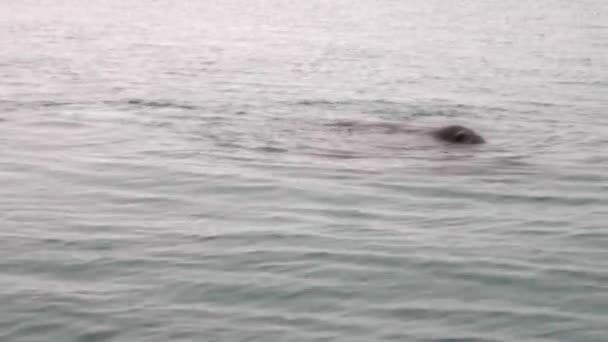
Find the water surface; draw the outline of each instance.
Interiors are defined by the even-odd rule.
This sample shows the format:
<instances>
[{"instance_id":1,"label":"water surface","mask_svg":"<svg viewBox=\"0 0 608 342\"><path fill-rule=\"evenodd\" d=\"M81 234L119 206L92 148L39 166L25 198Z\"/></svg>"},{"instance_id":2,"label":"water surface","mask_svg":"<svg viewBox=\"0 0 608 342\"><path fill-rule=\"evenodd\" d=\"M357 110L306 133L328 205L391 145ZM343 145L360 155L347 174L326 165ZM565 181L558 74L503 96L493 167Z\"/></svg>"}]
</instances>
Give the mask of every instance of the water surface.
<instances>
[{"instance_id":1,"label":"water surface","mask_svg":"<svg viewBox=\"0 0 608 342\"><path fill-rule=\"evenodd\" d=\"M388 1L139 1L25 1L0 3L0 300L0 341L605 341L608 334L608 214L607 99L608 77L608 9L606 1ZM479 131L489 143L472 147L444 145L423 134L390 134L381 130L347 130L331 125L341 120L403 124L417 128L459 123Z\"/></svg>"}]
</instances>

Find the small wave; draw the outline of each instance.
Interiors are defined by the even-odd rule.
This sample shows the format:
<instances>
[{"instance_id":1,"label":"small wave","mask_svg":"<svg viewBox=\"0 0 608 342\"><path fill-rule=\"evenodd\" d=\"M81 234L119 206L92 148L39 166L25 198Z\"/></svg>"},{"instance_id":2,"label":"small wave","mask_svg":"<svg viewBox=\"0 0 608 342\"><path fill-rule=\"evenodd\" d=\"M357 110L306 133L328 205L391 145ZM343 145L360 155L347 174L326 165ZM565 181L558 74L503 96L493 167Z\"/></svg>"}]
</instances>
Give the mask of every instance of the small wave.
<instances>
[{"instance_id":1,"label":"small wave","mask_svg":"<svg viewBox=\"0 0 608 342\"><path fill-rule=\"evenodd\" d=\"M468 337L456 337L448 338L426 339L421 341L426 342L494 342L499 341L501 340L492 339L480 338L476 337L472 337L466 336Z\"/></svg>"},{"instance_id":2,"label":"small wave","mask_svg":"<svg viewBox=\"0 0 608 342\"><path fill-rule=\"evenodd\" d=\"M131 105L136 105L144 107L159 108L172 108L192 110L199 108L194 105L179 103L168 101L156 101L152 100L134 99L130 99L125 102Z\"/></svg>"},{"instance_id":3,"label":"small wave","mask_svg":"<svg viewBox=\"0 0 608 342\"><path fill-rule=\"evenodd\" d=\"M41 108L58 107L64 107L83 104L84 103L70 102L64 101L42 100L35 100L33 101L0 101L0 106L4 107L9 110L16 110L22 108L32 108L37 109Z\"/></svg>"},{"instance_id":4,"label":"small wave","mask_svg":"<svg viewBox=\"0 0 608 342\"><path fill-rule=\"evenodd\" d=\"M41 107L60 107L65 106L72 105L75 103L67 102L49 101L41 101L37 104Z\"/></svg>"},{"instance_id":5,"label":"small wave","mask_svg":"<svg viewBox=\"0 0 608 342\"><path fill-rule=\"evenodd\" d=\"M39 127L47 127L68 128L81 128L89 126L88 122L83 121L66 119L60 118L47 118L49 119L44 119L29 123L29 125Z\"/></svg>"},{"instance_id":6,"label":"small wave","mask_svg":"<svg viewBox=\"0 0 608 342\"><path fill-rule=\"evenodd\" d=\"M309 99L300 100L293 103L294 105L309 106L349 106L356 105L354 106L367 105L382 105L393 106L398 105L403 106L405 104L388 100L379 99L377 100L361 100L357 99L345 100L335 100L315 99L317 100Z\"/></svg>"},{"instance_id":7,"label":"small wave","mask_svg":"<svg viewBox=\"0 0 608 342\"><path fill-rule=\"evenodd\" d=\"M535 107L550 108L561 107L565 105L558 103L553 103L538 101L515 101L514 103L523 105L527 105Z\"/></svg>"},{"instance_id":8,"label":"small wave","mask_svg":"<svg viewBox=\"0 0 608 342\"><path fill-rule=\"evenodd\" d=\"M411 103L381 99L374 100L356 99L331 101L331 100L320 99L318 100L302 100L290 103L295 106L314 107L348 112L349 118L352 118L352 113L357 112L364 113L370 117L395 119L396 117L401 119L414 118L481 118L488 113L504 113L508 109L498 106L478 106L469 104L457 103L445 103L439 100L434 100L430 102L419 103Z\"/></svg>"},{"instance_id":9,"label":"small wave","mask_svg":"<svg viewBox=\"0 0 608 342\"><path fill-rule=\"evenodd\" d=\"M347 105L349 101L340 101L318 100L299 100L301 101L297 101L293 104L297 106L332 106Z\"/></svg>"},{"instance_id":10,"label":"small wave","mask_svg":"<svg viewBox=\"0 0 608 342\"><path fill-rule=\"evenodd\" d=\"M265 147L259 147L254 150L256 150L261 152L276 153L281 153L288 152L288 150L284 148L267 146L263 146Z\"/></svg>"}]
</instances>

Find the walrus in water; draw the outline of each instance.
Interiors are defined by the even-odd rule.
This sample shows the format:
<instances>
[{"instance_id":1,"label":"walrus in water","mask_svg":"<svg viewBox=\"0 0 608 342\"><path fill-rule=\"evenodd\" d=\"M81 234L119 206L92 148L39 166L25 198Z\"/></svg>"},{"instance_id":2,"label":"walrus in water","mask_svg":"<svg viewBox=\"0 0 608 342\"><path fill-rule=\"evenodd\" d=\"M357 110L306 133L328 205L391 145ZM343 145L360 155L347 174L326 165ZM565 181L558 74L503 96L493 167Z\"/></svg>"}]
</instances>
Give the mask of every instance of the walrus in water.
<instances>
[{"instance_id":1,"label":"walrus in water","mask_svg":"<svg viewBox=\"0 0 608 342\"><path fill-rule=\"evenodd\" d=\"M485 140L479 135L471 129L462 126L456 125L451 125L433 131L432 134L434 137L440 140L452 143L461 144L480 144L485 143Z\"/></svg>"},{"instance_id":2,"label":"walrus in water","mask_svg":"<svg viewBox=\"0 0 608 342\"><path fill-rule=\"evenodd\" d=\"M350 131L354 129L380 129L389 134L425 132L430 135L439 140L455 144L480 144L485 143L485 139L469 128L458 125L452 125L441 127L443 128L428 129L412 127L396 123L370 123L351 121L341 121L331 124L331 126L343 127L348 129Z\"/></svg>"}]
</instances>

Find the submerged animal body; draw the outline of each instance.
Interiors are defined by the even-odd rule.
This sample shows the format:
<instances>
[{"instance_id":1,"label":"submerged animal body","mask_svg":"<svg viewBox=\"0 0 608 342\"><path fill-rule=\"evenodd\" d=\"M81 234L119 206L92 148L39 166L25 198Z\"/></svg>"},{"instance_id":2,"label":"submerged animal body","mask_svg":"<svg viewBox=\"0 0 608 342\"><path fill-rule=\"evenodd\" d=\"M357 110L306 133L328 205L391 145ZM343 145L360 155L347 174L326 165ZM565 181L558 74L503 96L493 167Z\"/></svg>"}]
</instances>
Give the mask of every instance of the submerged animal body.
<instances>
[{"instance_id":1,"label":"submerged animal body","mask_svg":"<svg viewBox=\"0 0 608 342\"><path fill-rule=\"evenodd\" d=\"M485 143L485 140L473 130L459 125L451 125L433 131L432 133L434 137L440 140L452 143L461 144L480 144Z\"/></svg>"},{"instance_id":2,"label":"submerged animal body","mask_svg":"<svg viewBox=\"0 0 608 342\"><path fill-rule=\"evenodd\" d=\"M332 124L331 126L345 128L352 132L353 130L364 131L380 131L389 134L429 134L438 140L455 144L480 144L485 143L485 139L470 128L458 125L451 125L433 129L410 126L396 123L384 122L376 122L372 123L368 122L343 121Z\"/></svg>"}]
</instances>

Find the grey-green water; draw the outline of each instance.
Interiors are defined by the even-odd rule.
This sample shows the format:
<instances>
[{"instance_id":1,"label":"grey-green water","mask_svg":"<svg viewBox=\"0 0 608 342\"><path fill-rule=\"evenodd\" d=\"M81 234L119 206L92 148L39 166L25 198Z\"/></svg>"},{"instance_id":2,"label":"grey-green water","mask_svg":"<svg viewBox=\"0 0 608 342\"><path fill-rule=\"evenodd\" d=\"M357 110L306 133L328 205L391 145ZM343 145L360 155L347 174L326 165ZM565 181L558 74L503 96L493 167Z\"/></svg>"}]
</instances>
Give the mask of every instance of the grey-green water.
<instances>
[{"instance_id":1,"label":"grey-green water","mask_svg":"<svg viewBox=\"0 0 608 342\"><path fill-rule=\"evenodd\" d=\"M0 11L0 341L608 341L608 115L608 4L605 0L471 1L283 1L3 0ZM373 129L346 130L331 125L339 120L385 122L424 127L460 122L479 131L489 142L482 146L456 147L440 143L420 133L395 134Z\"/></svg>"}]
</instances>

